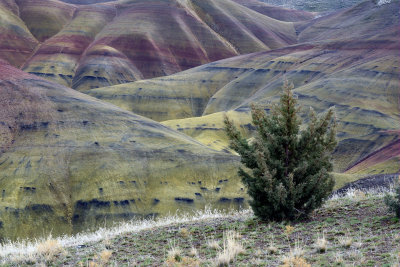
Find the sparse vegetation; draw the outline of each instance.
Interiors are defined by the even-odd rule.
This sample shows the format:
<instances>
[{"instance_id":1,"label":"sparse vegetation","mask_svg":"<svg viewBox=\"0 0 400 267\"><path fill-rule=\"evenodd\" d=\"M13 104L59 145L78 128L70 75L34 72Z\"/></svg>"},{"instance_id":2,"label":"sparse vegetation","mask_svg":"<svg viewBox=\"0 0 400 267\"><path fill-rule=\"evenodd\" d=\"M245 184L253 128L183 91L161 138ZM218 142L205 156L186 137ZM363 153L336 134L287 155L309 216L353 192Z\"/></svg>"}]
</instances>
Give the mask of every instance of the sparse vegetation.
<instances>
[{"instance_id":1,"label":"sparse vegetation","mask_svg":"<svg viewBox=\"0 0 400 267\"><path fill-rule=\"evenodd\" d=\"M254 217L250 210L228 214L207 211L192 217L182 217L166 218L158 222L144 221L140 224L123 225L116 229L110 229L71 238L50 238L64 251L54 254L49 261L44 261L42 251L37 244L28 245L19 243L0 246L0 266L22 266L46 264L52 266L70 265L75 266L211 266L227 264L237 266L331 266L393 266L398 266L400 247L400 224L388 213L384 204L384 193L370 192L364 193L362 198L351 190L347 195L333 197L311 214L309 220L286 225L277 222L263 223ZM209 248L208 241L213 239L220 248ZM182 236L181 229L186 229L190 233L189 238ZM320 247L325 247L325 252L318 251ZM107 250L103 239L107 241Z\"/></svg>"},{"instance_id":2,"label":"sparse vegetation","mask_svg":"<svg viewBox=\"0 0 400 267\"><path fill-rule=\"evenodd\" d=\"M283 259L283 263L282 267L311 267L311 266L304 258L296 256L288 256L290 257L286 257Z\"/></svg>"},{"instance_id":3,"label":"sparse vegetation","mask_svg":"<svg viewBox=\"0 0 400 267\"><path fill-rule=\"evenodd\" d=\"M108 263L112 255L112 251L105 249L107 250L103 250L99 255L99 259L102 265L104 265Z\"/></svg>"},{"instance_id":4,"label":"sparse vegetation","mask_svg":"<svg viewBox=\"0 0 400 267\"><path fill-rule=\"evenodd\" d=\"M345 248L350 248L353 243L353 238L349 235L351 234L345 234L347 235L338 238L339 244Z\"/></svg>"},{"instance_id":5,"label":"sparse vegetation","mask_svg":"<svg viewBox=\"0 0 400 267\"><path fill-rule=\"evenodd\" d=\"M400 175L399 178L397 182L397 186L395 190L395 196L388 194L387 194L385 198L385 202L388 207L390 212L394 212L399 219L400 217Z\"/></svg>"},{"instance_id":6,"label":"sparse vegetation","mask_svg":"<svg viewBox=\"0 0 400 267\"><path fill-rule=\"evenodd\" d=\"M334 109L329 109L324 116L317 117L314 111L310 110L310 120L306 130L300 131L301 120L298 116L297 100L292 91L294 85L285 82L279 104L272 106L269 116L260 107L252 106L252 120L256 130L254 141L248 142L231 121L225 116L225 128L228 136L231 141L230 145L241 157L241 161L246 168L240 168L239 173L252 199L250 204L256 216L264 220L294 220L305 217L316 208L320 206L332 191L334 184L334 179L330 173L333 167L330 161L330 152L336 147L336 127Z\"/></svg>"},{"instance_id":7,"label":"sparse vegetation","mask_svg":"<svg viewBox=\"0 0 400 267\"><path fill-rule=\"evenodd\" d=\"M221 248L218 242L219 241L217 241L213 238L207 241L207 246L212 249L217 250Z\"/></svg>"},{"instance_id":8,"label":"sparse vegetation","mask_svg":"<svg viewBox=\"0 0 400 267\"><path fill-rule=\"evenodd\" d=\"M328 241L326 239L324 235L321 236L323 237L318 237L315 243L315 246L318 252L321 253L325 253L327 251L327 247Z\"/></svg>"},{"instance_id":9,"label":"sparse vegetation","mask_svg":"<svg viewBox=\"0 0 400 267\"><path fill-rule=\"evenodd\" d=\"M244 248L239 240L240 236L237 232L231 230L224 233L223 248L223 250L218 253L216 261L218 266L222 267L223 266L228 266L236 257L238 255L244 252Z\"/></svg>"},{"instance_id":10,"label":"sparse vegetation","mask_svg":"<svg viewBox=\"0 0 400 267\"><path fill-rule=\"evenodd\" d=\"M53 239L50 235L49 239L46 240L42 242L37 245L37 253L39 257L43 257L46 261L52 261L56 255L62 253L63 249L59 242L55 239Z\"/></svg>"}]
</instances>

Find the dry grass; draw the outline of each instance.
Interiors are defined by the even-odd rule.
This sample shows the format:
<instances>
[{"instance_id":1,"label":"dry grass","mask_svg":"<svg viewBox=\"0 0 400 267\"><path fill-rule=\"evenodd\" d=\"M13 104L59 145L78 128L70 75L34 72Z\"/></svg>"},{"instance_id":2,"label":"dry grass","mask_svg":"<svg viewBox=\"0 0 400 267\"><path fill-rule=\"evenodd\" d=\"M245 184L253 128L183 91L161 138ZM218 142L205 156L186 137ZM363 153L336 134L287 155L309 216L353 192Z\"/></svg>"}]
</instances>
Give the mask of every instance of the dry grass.
<instances>
[{"instance_id":1,"label":"dry grass","mask_svg":"<svg viewBox=\"0 0 400 267\"><path fill-rule=\"evenodd\" d=\"M99 259L102 264L107 264L109 261L112 255L112 251L108 250L103 250L99 255Z\"/></svg>"},{"instance_id":2,"label":"dry grass","mask_svg":"<svg viewBox=\"0 0 400 267\"><path fill-rule=\"evenodd\" d=\"M164 266L169 267L199 267L201 263L198 259L196 259L188 257L184 257L178 261L174 259L170 258L169 258L165 261Z\"/></svg>"},{"instance_id":3,"label":"dry grass","mask_svg":"<svg viewBox=\"0 0 400 267\"><path fill-rule=\"evenodd\" d=\"M303 257L305 253L305 249L303 247L300 243L301 242L297 240L296 239L294 248L290 248L290 255L293 257Z\"/></svg>"},{"instance_id":4,"label":"dry grass","mask_svg":"<svg viewBox=\"0 0 400 267\"><path fill-rule=\"evenodd\" d=\"M164 263L164 266L171 267L195 267L200 266L200 260L196 258L192 257L185 257L181 255L183 255L183 251L179 248L173 244L170 244L170 249L167 254L169 255ZM192 247L191 252L195 252L197 256L197 251L193 251L194 247L193 249Z\"/></svg>"},{"instance_id":5,"label":"dry grass","mask_svg":"<svg viewBox=\"0 0 400 267\"><path fill-rule=\"evenodd\" d=\"M321 253L325 253L327 250L328 241L326 239L324 235L321 236L323 237L318 237L314 245L317 250L317 252Z\"/></svg>"},{"instance_id":6,"label":"dry grass","mask_svg":"<svg viewBox=\"0 0 400 267\"><path fill-rule=\"evenodd\" d=\"M198 256L198 252L196 248L194 247L192 247L189 252L188 255L192 257L197 257Z\"/></svg>"},{"instance_id":7,"label":"dry grass","mask_svg":"<svg viewBox=\"0 0 400 267\"><path fill-rule=\"evenodd\" d=\"M182 258L182 251L179 247L175 246L175 244L170 243L170 250L167 252L168 258L169 259L173 260L177 262L180 262Z\"/></svg>"},{"instance_id":8,"label":"dry grass","mask_svg":"<svg viewBox=\"0 0 400 267\"><path fill-rule=\"evenodd\" d=\"M190 234L187 228L180 228L179 233L179 235L183 238L188 238Z\"/></svg>"},{"instance_id":9,"label":"dry grass","mask_svg":"<svg viewBox=\"0 0 400 267\"><path fill-rule=\"evenodd\" d=\"M38 244L37 247L37 253L39 257L45 257L43 258L47 261L50 261L54 259L55 256L63 252L63 249L61 245L57 240L49 238L43 242Z\"/></svg>"},{"instance_id":10,"label":"dry grass","mask_svg":"<svg viewBox=\"0 0 400 267\"><path fill-rule=\"evenodd\" d=\"M73 236L67 236L59 237L55 239L50 236L41 240L29 241L25 240L21 241L0 243L0 262L7 262L11 261L15 262L20 261L26 261L27 258L38 253L42 243L44 243L48 240L52 240L64 248L72 247L93 242L105 242L106 247L107 240L125 233L136 233L147 230L178 224L190 222L197 222L214 219L251 217L253 213L251 210L234 211L223 212L215 209L213 210L208 207L203 210L196 211L195 214L182 214L160 218L155 220L153 219L138 220L125 222L111 228L101 228L94 232L88 233L80 233Z\"/></svg>"},{"instance_id":11,"label":"dry grass","mask_svg":"<svg viewBox=\"0 0 400 267\"><path fill-rule=\"evenodd\" d=\"M283 265L280 266L283 267L311 267L311 264L307 263L307 262L304 258L297 256L290 256L283 259Z\"/></svg>"},{"instance_id":12,"label":"dry grass","mask_svg":"<svg viewBox=\"0 0 400 267\"><path fill-rule=\"evenodd\" d=\"M346 248L350 248L353 243L353 238L348 234L344 235L346 236L340 237L338 239L339 243L342 247Z\"/></svg>"},{"instance_id":13,"label":"dry grass","mask_svg":"<svg viewBox=\"0 0 400 267\"><path fill-rule=\"evenodd\" d=\"M0 254L8 253L6 258L0 257L0 265L15 266L37 265L43 263L55 266L62 264L73 266L106 266L110 265L151 266L211 266L215 265L226 266L280 266L309 266L309 263L326 266L330 264L340 266L364 265L372 263L376 266L395 267L399 259L398 252L400 248L399 224L392 215L388 214L383 202L384 194L366 193L365 200L359 200L361 194L354 191L343 197L334 197L322 208L315 211L310 221L301 222L287 227L279 223L262 223L254 218L251 213L235 213L231 215L213 213L208 217L188 217L186 222L179 218L166 224L164 220L148 221L150 225L139 225L131 231L114 235L121 227L83 235L84 239L74 240L75 244L68 246L66 241L72 241L69 237L47 239L30 243L31 247L27 247L27 243L14 243L14 245L31 249L10 253L10 247L0 244ZM39 246L52 241L66 247L67 255L63 253L48 253L54 255L52 260L45 261L45 253L39 254ZM179 246L165 246L165 240L175 240ZM328 247L324 254L316 253L316 247ZM88 235L100 239L89 242L84 242ZM334 245L330 246L326 240L333 240ZM241 240L246 240L246 246L242 245ZM246 247L246 252L239 256L240 251L244 251ZM238 232L233 232L226 229L234 229ZM86 245L81 247L76 245Z\"/></svg>"},{"instance_id":14,"label":"dry grass","mask_svg":"<svg viewBox=\"0 0 400 267\"><path fill-rule=\"evenodd\" d=\"M221 249L221 248L218 241L212 238L213 239L208 240L207 243L207 247L211 248L212 249L218 250Z\"/></svg>"},{"instance_id":15,"label":"dry grass","mask_svg":"<svg viewBox=\"0 0 400 267\"><path fill-rule=\"evenodd\" d=\"M267 248L267 253L271 255L276 254L278 252L278 248L272 244L270 244Z\"/></svg>"},{"instance_id":16,"label":"dry grass","mask_svg":"<svg viewBox=\"0 0 400 267\"><path fill-rule=\"evenodd\" d=\"M111 240L109 238L105 238L102 242L106 249L109 249L111 245Z\"/></svg>"},{"instance_id":17,"label":"dry grass","mask_svg":"<svg viewBox=\"0 0 400 267\"><path fill-rule=\"evenodd\" d=\"M230 262L234 261L235 257L240 254L244 252L244 249L242 243L237 240L241 237L240 236L237 232L231 230L224 233L223 250L217 255L216 262L217 266L228 266Z\"/></svg>"},{"instance_id":18,"label":"dry grass","mask_svg":"<svg viewBox=\"0 0 400 267\"><path fill-rule=\"evenodd\" d=\"M283 263L282 267L311 267L311 266L303 257L305 253L304 249L301 245L299 241L296 241L293 250L291 247L290 250L289 255L285 256L282 261L283 261Z\"/></svg>"},{"instance_id":19,"label":"dry grass","mask_svg":"<svg viewBox=\"0 0 400 267\"><path fill-rule=\"evenodd\" d=\"M288 237L292 234L295 229L294 227L290 225L286 225L285 227L285 231L284 232L287 237Z\"/></svg>"}]
</instances>

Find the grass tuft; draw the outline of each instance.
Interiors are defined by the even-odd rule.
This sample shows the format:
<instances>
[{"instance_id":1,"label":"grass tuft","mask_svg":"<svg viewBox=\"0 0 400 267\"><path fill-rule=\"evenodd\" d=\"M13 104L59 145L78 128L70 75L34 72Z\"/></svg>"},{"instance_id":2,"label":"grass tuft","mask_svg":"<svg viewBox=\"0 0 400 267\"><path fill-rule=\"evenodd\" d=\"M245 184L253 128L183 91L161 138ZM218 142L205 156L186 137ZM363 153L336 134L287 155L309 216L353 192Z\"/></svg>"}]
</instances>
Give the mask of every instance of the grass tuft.
<instances>
[{"instance_id":1,"label":"grass tuft","mask_svg":"<svg viewBox=\"0 0 400 267\"><path fill-rule=\"evenodd\" d=\"M284 224L273 222L266 223L255 219L250 211L230 213L208 212L194 216L166 218L129 223L113 228L100 230L96 232L78 235L73 237L48 238L31 242L0 243L0 266L39 266L43 263L47 266L164 266L268 266L309 266L310 263L316 266L382 266L395 267L399 260L400 240L400 225L387 210L384 204L385 193L373 191L365 192L365 199L353 191L345 195L332 197L322 208L316 210L309 220L295 223L286 229ZM47 261L42 248L39 254L39 244L44 247L53 247L44 244L51 243L51 239L65 251L50 253ZM325 253L315 253L323 242L327 248ZM210 249L207 243L217 243L216 249ZM190 235L186 238L185 230L181 229L187 229ZM330 246L331 242L336 244Z\"/></svg>"},{"instance_id":2,"label":"grass tuft","mask_svg":"<svg viewBox=\"0 0 400 267\"><path fill-rule=\"evenodd\" d=\"M217 266L228 266L230 262L234 260L237 255L244 253L244 249L242 243L237 240L241 237L240 236L237 232L231 230L224 233L223 250L219 253L218 253L216 261L217 262Z\"/></svg>"},{"instance_id":3,"label":"grass tuft","mask_svg":"<svg viewBox=\"0 0 400 267\"><path fill-rule=\"evenodd\" d=\"M60 243L56 239L52 239L50 235L50 238L42 242L37 245L37 254L42 257L44 257L46 261L52 261L55 257L57 255L64 251Z\"/></svg>"},{"instance_id":4,"label":"grass tuft","mask_svg":"<svg viewBox=\"0 0 400 267\"><path fill-rule=\"evenodd\" d=\"M348 234L344 235L346 236L340 237L338 239L339 243L342 247L346 248L350 248L353 243L353 238Z\"/></svg>"},{"instance_id":5,"label":"grass tuft","mask_svg":"<svg viewBox=\"0 0 400 267\"><path fill-rule=\"evenodd\" d=\"M207 247L211 248L212 249L217 250L221 249L221 248L217 240L213 239L211 239L207 241Z\"/></svg>"},{"instance_id":6,"label":"grass tuft","mask_svg":"<svg viewBox=\"0 0 400 267\"><path fill-rule=\"evenodd\" d=\"M321 236L323 237L318 237L314 245L317 250L317 252L321 253L325 253L327 250L328 241L326 239L324 235Z\"/></svg>"},{"instance_id":7,"label":"grass tuft","mask_svg":"<svg viewBox=\"0 0 400 267\"><path fill-rule=\"evenodd\" d=\"M285 257L283 260L283 265L280 266L282 267L311 267L311 263L310 265L304 258L297 256L290 255L289 257Z\"/></svg>"}]
</instances>

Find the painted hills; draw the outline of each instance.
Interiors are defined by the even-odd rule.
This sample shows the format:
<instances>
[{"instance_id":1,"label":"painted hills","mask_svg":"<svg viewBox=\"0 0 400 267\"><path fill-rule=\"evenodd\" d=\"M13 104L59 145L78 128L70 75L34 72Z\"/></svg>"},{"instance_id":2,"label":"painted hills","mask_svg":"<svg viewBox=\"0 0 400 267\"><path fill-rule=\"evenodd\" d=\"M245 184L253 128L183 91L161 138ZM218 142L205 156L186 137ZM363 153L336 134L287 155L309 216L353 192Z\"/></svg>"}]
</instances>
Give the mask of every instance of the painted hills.
<instances>
[{"instance_id":1,"label":"painted hills","mask_svg":"<svg viewBox=\"0 0 400 267\"><path fill-rule=\"evenodd\" d=\"M398 141L400 128L399 111L399 29L399 1L380 6L368 1L352 8L334 13L311 21L296 24L300 44L278 49L236 57L204 65L175 75L121 85L90 90L89 94L139 114L152 118L189 135L214 148L227 150L227 141L223 131L222 112L231 111L233 117L238 119L246 131L250 130L249 103L256 103L266 107L278 98L284 79L294 82L299 101L306 109L310 106L319 112L336 105L339 124L339 137L341 141L335 153L336 170L341 172L348 170L384 147ZM398 172L398 153L387 155L359 172L381 172L390 166L391 171Z\"/></svg>"},{"instance_id":2,"label":"painted hills","mask_svg":"<svg viewBox=\"0 0 400 267\"><path fill-rule=\"evenodd\" d=\"M1 21L0 27L5 29L2 39L10 39L8 43L2 44L0 49L9 63L26 71L81 91L93 88L124 83L142 79L168 75L213 61L241 54L277 48L296 43L296 34L293 23L269 17L229 0L207 0L203 1L193 0L126 0L114 2L99 3L94 5L75 5L52 0L1 0L3 16L7 19ZM313 15L307 14L300 18L311 19Z\"/></svg>"},{"instance_id":3,"label":"painted hills","mask_svg":"<svg viewBox=\"0 0 400 267\"><path fill-rule=\"evenodd\" d=\"M243 203L244 191L237 187L239 181L235 170L238 160L236 156L212 150L188 137L156 122L120 109L115 106L107 104L68 88L25 73L1 62L0 67L0 103L2 108L0 115L0 133L1 141L0 162L1 218L0 237L14 238L24 236L32 236L43 231L48 232L52 230L53 234L70 233L91 227L107 219L114 220L148 216L154 214L204 207L207 202L222 206L234 203L238 205Z\"/></svg>"},{"instance_id":4,"label":"painted hills","mask_svg":"<svg viewBox=\"0 0 400 267\"><path fill-rule=\"evenodd\" d=\"M319 112L335 105L337 110L339 146L334 153L335 171L348 176L399 172L400 130L399 105L399 0L379 5L369 0L347 9L321 14L273 6L254 0L126 0L114 1L0 0L0 238L33 237L51 232L55 235L73 233L120 220L164 214L178 210L193 210L211 203L213 207L236 208L246 204L247 197L236 173L239 159L229 148L222 122L223 114L227 113L250 139L255 128L250 124L249 103L255 103L268 109L278 98L284 79L293 82L305 116L310 106Z\"/></svg>"}]
</instances>

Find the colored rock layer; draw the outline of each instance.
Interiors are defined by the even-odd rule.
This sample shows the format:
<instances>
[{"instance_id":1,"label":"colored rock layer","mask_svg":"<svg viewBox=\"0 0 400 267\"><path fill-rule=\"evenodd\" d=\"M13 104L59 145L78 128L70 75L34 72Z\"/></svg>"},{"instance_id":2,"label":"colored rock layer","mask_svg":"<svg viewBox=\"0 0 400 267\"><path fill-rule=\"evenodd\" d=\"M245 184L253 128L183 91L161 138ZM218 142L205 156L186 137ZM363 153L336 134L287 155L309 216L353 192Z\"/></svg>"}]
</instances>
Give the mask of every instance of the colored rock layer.
<instances>
[{"instance_id":1,"label":"colored rock layer","mask_svg":"<svg viewBox=\"0 0 400 267\"><path fill-rule=\"evenodd\" d=\"M54 235L77 232L115 221L171 212L203 208L207 203L217 207L238 207L244 204L245 195L236 172L238 157L215 151L182 134L153 121L102 102L73 90L20 71L4 63L0 63L0 171L0 238L32 237L50 233Z\"/></svg>"},{"instance_id":2,"label":"colored rock layer","mask_svg":"<svg viewBox=\"0 0 400 267\"><path fill-rule=\"evenodd\" d=\"M274 19L229 0L140 0L132 1L126 0L106 2L100 1L91 5L74 5L75 1L37 0L1 0L0 12L7 13L2 15L6 20L0 22L7 30L1 40L17 35L10 44L0 44L5 47L0 57L28 72L81 91L106 86L130 82L142 79L168 75L214 61L240 54L272 49L296 43L297 39L294 23ZM298 11L279 9L278 16L287 17L291 14L306 19L312 19L307 15L298 15ZM16 56L9 52L12 45L23 51ZM23 28L23 31L14 29L13 24ZM85 1L80 4L89 4L94 1ZM10 7L16 10L15 15L10 11Z\"/></svg>"},{"instance_id":3,"label":"colored rock layer","mask_svg":"<svg viewBox=\"0 0 400 267\"><path fill-rule=\"evenodd\" d=\"M306 114L309 106L320 112L334 105L337 111L339 144L333 155L336 171L360 175L399 171L400 132L399 101L399 0L379 6L370 1L311 20L313 13L276 8L249 0L121 0L91 5L91 0L80 1L81 5L52 0L0 0L0 71L0 239L30 237L46 234L69 234L121 220L202 208L207 204L224 208L246 206L246 196L236 172L239 160L229 148L222 120L225 113L238 125L245 136L252 138L255 129L250 123L249 103L256 103L268 109L278 99L284 79L288 79L295 84L295 93L303 107L302 116ZM86 92L89 96L70 88Z\"/></svg>"},{"instance_id":4,"label":"colored rock layer","mask_svg":"<svg viewBox=\"0 0 400 267\"><path fill-rule=\"evenodd\" d=\"M0 0L0 58L7 61L15 66L20 67L32 54L38 44L38 42L28 29L23 21L19 17L19 8L13 0Z\"/></svg>"},{"instance_id":5,"label":"colored rock layer","mask_svg":"<svg viewBox=\"0 0 400 267\"><path fill-rule=\"evenodd\" d=\"M365 2L353 8L335 13L308 23L298 24L299 36L306 43L285 48L241 56L212 63L170 76L88 91L91 95L159 121L172 120L164 123L183 132L214 148L227 150L227 139L223 137L222 112L230 110L236 110L234 117L238 117L244 126L249 124L249 104L253 102L268 107L270 103L277 100L284 80L288 79L294 83L299 100L306 110L310 105L319 112L325 110L331 106L336 106L339 124L339 133L340 143L334 154L336 171L344 171L361 162L372 154L400 138L397 131L400 127L398 99L399 95L399 68L398 41L399 1L394 1L390 4L378 6L370 2ZM391 170L399 168L392 156L385 159L391 162ZM368 172L379 172L388 168L378 167L370 168ZM333 39L320 41L327 37L323 32L327 30ZM367 172L365 168L358 167L357 172ZM351 31L346 34L346 27L351 27ZM200 118L190 118L204 115Z\"/></svg>"}]
</instances>

